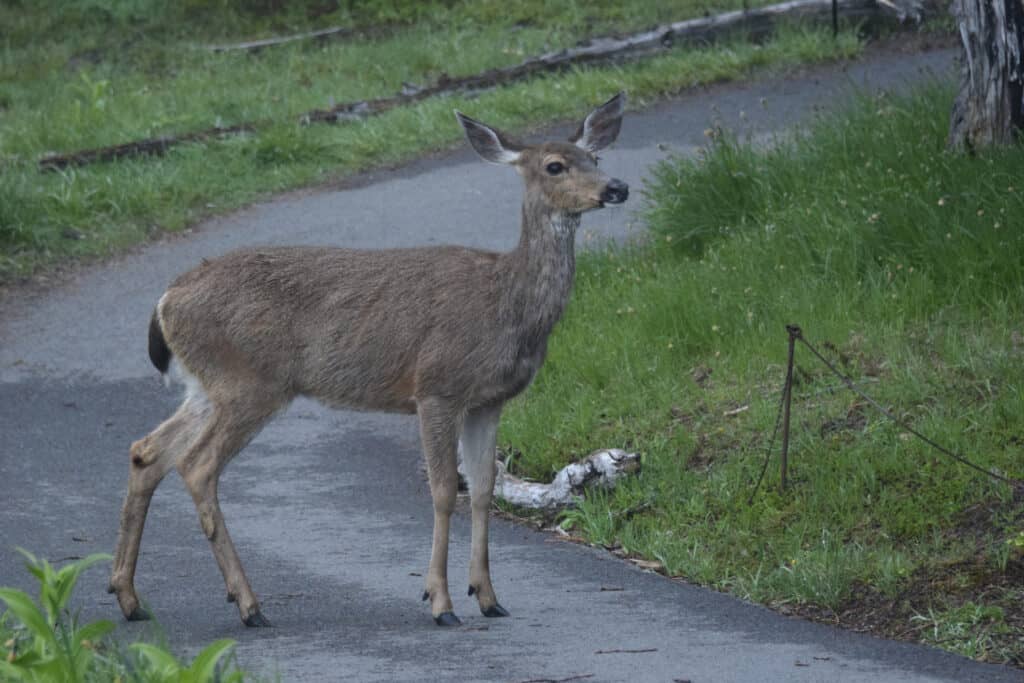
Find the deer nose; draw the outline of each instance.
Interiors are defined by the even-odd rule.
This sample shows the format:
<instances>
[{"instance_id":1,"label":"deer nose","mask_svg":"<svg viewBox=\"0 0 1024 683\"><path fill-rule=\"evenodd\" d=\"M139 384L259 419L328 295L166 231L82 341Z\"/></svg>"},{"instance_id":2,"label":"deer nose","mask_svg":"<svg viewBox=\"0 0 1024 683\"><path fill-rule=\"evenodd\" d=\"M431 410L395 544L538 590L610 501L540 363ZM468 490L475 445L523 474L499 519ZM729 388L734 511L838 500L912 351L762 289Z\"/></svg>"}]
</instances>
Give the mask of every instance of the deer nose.
<instances>
[{"instance_id":1,"label":"deer nose","mask_svg":"<svg viewBox=\"0 0 1024 683\"><path fill-rule=\"evenodd\" d=\"M614 204L619 204L625 202L629 195L629 191L628 184L618 179L611 179L601 193L600 198L603 203Z\"/></svg>"}]
</instances>

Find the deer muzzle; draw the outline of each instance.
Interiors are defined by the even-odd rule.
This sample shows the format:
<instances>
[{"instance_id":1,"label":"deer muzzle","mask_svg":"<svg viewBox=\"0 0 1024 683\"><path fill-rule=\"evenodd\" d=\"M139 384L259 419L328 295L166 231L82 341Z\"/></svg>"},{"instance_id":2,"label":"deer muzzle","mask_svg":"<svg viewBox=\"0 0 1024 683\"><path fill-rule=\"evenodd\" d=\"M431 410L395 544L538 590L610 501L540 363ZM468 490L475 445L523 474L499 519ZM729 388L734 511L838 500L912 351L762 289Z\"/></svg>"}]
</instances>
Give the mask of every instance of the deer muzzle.
<instances>
[{"instance_id":1,"label":"deer muzzle","mask_svg":"<svg viewBox=\"0 0 1024 683\"><path fill-rule=\"evenodd\" d=\"M601 193L600 198L601 202L605 204L620 204L625 202L629 195L629 191L628 184L620 180L612 178Z\"/></svg>"}]
</instances>

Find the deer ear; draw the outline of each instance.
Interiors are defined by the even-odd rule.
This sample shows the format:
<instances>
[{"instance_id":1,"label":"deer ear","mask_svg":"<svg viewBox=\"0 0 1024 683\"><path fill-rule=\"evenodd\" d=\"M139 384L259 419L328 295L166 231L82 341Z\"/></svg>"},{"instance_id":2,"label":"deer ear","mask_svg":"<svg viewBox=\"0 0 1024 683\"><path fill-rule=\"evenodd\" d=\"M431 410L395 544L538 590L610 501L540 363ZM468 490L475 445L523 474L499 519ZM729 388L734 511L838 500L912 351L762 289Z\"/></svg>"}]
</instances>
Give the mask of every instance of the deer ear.
<instances>
[{"instance_id":1,"label":"deer ear","mask_svg":"<svg viewBox=\"0 0 1024 683\"><path fill-rule=\"evenodd\" d=\"M497 130L467 116L456 110L455 114L457 119L462 126L470 143L477 153L485 160L493 163L512 164L518 161L523 147L507 139Z\"/></svg>"},{"instance_id":2,"label":"deer ear","mask_svg":"<svg viewBox=\"0 0 1024 683\"><path fill-rule=\"evenodd\" d=\"M577 131L569 140L588 152L595 153L603 149L615 141L620 131L625 101L625 94L620 92L605 103L593 110L580 125Z\"/></svg>"}]
</instances>

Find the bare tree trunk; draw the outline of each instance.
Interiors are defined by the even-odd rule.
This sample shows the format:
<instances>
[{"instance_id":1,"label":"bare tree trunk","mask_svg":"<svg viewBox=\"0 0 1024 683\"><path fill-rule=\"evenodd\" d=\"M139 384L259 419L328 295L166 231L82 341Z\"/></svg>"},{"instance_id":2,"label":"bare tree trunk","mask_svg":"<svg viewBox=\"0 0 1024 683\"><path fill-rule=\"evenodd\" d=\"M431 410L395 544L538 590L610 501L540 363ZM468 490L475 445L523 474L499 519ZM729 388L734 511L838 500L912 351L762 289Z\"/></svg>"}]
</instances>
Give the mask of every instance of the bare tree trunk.
<instances>
[{"instance_id":1,"label":"bare tree trunk","mask_svg":"<svg viewBox=\"0 0 1024 683\"><path fill-rule=\"evenodd\" d=\"M952 148L975 150L990 145L1007 144L1015 140L1024 126L1024 0L954 0L952 5L963 47L960 90L952 109L948 145Z\"/></svg>"}]
</instances>

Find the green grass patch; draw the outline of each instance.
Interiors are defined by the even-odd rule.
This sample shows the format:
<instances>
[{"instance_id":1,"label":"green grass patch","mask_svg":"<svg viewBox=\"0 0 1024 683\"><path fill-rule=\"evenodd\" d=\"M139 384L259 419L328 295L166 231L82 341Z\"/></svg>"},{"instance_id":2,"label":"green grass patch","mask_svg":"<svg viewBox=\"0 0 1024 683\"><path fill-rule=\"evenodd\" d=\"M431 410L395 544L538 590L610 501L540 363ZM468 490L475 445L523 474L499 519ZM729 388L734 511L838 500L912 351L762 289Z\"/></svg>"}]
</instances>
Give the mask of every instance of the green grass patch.
<instances>
[{"instance_id":1,"label":"green grass patch","mask_svg":"<svg viewBox=\"0 0 1024 683\"><path fill-rule=\"evenodd\" d=\"M693 0L664 3L527 3L512 12L499 11L498 2L360 3L357 11L326 2L327 14L273 10L270 2L179 3L81 1L66 3L0 3L0 24L11 27L0 48L0 281L25 276L54 261L108 254L160 232L179 230L205 215L227 211L272 192L320 182L458 143L460 133L450 114L456 106L516 131L578 113L619 89L627 89L635 106L695 84L742 77L753 69L855 56L861 45L849 31L834 42L829 32L791 27L762 47L737 41L702 50L677 50L644 62L574 70L491 91L476 98L438 98L361 122L305 126L298 123L301 113L340 102L395 94L405 82L428 84L445 74L456 76L518 63L528 56L571 44L587 35L611 29L631 29L702 13L712 6ZM39 173L35 161L45 153L95 147L249 121L260 122L256 133L174 148L164 157L92 165L57 173ZM336 23L369 26L388 22L388 30L322 43L296 43L251 53L212 53L194 47L198 43L298 30ZM716 2L713 9L731 9L739 2Z\"/></svg>"},{"instance_id":2,"label":"green grass patch","mask_svg":"<svg viewBox=\"0 0 1024 683\"><path fill-rule=\"evenodd\" d=\"M703 154L655 167L646 210L652 238L646 246L581 256L573 300L551 343L548 360L527 394L507 409L500 440L520 473L543 480L569 461L604 446L642 451L643 474L607 494L593 495L564 519L589 540L662 562L668 572L755 600L862 626L859 606L889 610L884 634L925 639L979 658L1024 663L1024 646L997 623L1024 623L1021 595L1024 502L1007 487L956 463L905 433L847 390L811 355L798 346L788 491L779 493L776 459L763 489L747 504L776 415L786 356L785 323L799 323L810 339L881 402L922 431L987 468L1022 479L1020 451L1024 438L1024 260L1022 150L1016 146L969 158L944 151L952 88L934 84L909 97L863 97L848 114L823 119L798 137L753 146L716 131ZM945 625L926 638L920 616ZM957 582L940 581L955 565Z\"/></svg>"}]
</instances>

